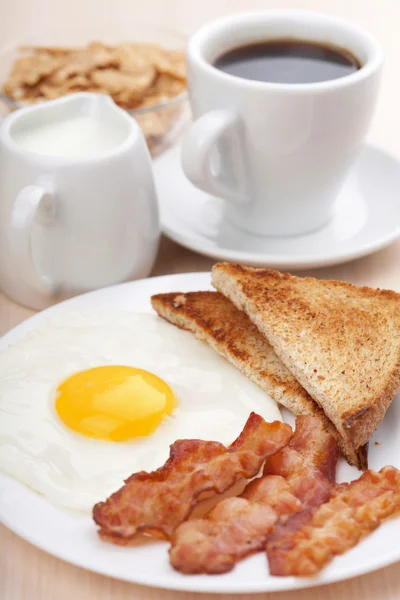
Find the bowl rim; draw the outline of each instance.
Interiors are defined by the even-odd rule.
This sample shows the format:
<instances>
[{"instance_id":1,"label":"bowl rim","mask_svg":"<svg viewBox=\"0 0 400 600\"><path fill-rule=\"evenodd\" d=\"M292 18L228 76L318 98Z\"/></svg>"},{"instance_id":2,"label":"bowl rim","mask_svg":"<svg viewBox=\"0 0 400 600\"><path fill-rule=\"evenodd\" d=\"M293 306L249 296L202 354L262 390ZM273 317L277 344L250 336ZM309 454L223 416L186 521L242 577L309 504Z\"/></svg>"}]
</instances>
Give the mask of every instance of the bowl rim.
<instances>
[{"instance_id":1,"label":"bowl rim","mask_svg":"<svg viewBox=\"0 0 400 600\"><path fill-rule=\"evenodd\" d=\"M121 108L131 115L141 115L161 109L180 104L182 102L188 100L188 92L184 91L177 95L170 98L163 102L146 107L143 107L135 109L126 109L122 107ZM0 100L6 103L12 110L16 110L26 108L35 105L35 103L25 103L17 101L7 95L3 92L0 92ZM52 100L50 99L43 99L39 104ZM59 98L66 97L71 94L65 94ZM108 94L105 95L112 99L112 97ZM85 92L95 94L98 92ZM75 91L72 93L80 93Z\"/></svg>"},{"instance_id":2,"label":"bowl rim","mask_svg":"<svg viewBox=\"0 0 400 600\"><path fill-rule=\"evenodd\" d=\"M131 115L143 115L161 109L180 104L188 100L188 91L186 90L178 94L168 99L168 100L146 107L131 109L122 109ZM167 33L181 40L184 45L183 52L186 53L189 34L178 31L171 28L145 21L140 22L140 29L147 28L151 31L157 31ZM32 106L32 103L25 103L15 100L3 92L2 86L4 82L0 82L0 100L9 106L11 110L16 110ZM12 49L18 50L19 47L24 47L24 42L22 38L9 43L0 50L0 59L8 51ZM92 43L88 40L86 44ZM116 45L116 41L114 43L109 45ZM97 93L95 92L86 92L89 93ZM42 102L46 102L45 98ZM29 43L25 45L30 46ZM158 44L162 46L163 43ZM108 93L107 96L111 97Z\"/></svg>"}]
</instances>

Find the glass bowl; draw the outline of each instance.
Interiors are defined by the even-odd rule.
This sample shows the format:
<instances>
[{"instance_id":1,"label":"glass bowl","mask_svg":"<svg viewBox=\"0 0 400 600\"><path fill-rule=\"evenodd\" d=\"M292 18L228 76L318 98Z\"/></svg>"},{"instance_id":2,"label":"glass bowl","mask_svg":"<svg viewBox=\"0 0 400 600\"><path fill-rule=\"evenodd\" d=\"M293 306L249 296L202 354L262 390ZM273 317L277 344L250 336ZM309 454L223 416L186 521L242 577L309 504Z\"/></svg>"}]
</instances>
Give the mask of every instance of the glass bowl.
<instances>
[{"instance_id":1,"label":"glass bowl","mask_svg":"<svg viewBox=\"0 0 400 600\"><path fill-rule=\"evenodd\" d=\"M25 35L21 34L18 39L0 51L0 118L25 105L9 97L2 90L13 63L20 55L19 48L33 46L66 47L83 47L92 42L102 42L110 45L139 42L154 44L161 46L168 50L185 50L187 39L185 35L154 24L123 22L105 21L93 22L84 26L76 26L60 29L48 22L42 22L31 25L29 31ZM138 123L144 133L151 155L155 157L175 144L181 137L191 117L187 93L186 91L157 104L137 109L126 109Z\"/></svg>"}]
</instances>

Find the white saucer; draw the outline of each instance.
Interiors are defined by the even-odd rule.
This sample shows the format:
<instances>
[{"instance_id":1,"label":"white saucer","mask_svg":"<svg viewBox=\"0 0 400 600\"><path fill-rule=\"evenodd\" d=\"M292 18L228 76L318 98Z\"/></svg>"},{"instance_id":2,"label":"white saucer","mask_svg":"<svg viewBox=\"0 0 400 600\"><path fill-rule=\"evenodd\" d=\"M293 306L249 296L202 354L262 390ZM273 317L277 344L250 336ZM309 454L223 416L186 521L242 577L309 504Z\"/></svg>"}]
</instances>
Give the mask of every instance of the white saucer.
<instances>
[{"instance_id":1,"label":"white saucer","mask_svg":"<svg viewBox=\"0 0 400 600\"><path fill-rule=\"evenodd\" d=\"M273 267L285 269L313 268L341 263L364 256L387 246L400 236L400 164L395 158L376 148L367 146L363 149L337 201L335 215L330 224L318 231L307 235L288 238L264 238L250 235L235 228L224 219L224 202L220 199L212 197L194 187L186 178L180 166L180 146L176 146L157 159L154 164L154 168L160 203L162 229L167 236L185 247L215 259L241 262L248 265Z\"/></svg>"}]
</instances>

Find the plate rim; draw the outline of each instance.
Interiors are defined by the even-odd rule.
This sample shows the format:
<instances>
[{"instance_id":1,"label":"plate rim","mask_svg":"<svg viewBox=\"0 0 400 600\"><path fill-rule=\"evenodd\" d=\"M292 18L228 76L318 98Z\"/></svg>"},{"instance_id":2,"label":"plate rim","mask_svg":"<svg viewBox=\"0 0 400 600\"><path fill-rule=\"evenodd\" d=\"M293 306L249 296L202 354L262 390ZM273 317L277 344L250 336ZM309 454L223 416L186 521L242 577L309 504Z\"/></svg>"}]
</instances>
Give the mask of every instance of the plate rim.
<instances>
[{"instance_id":1,"label":"plate rim","mask_svg":"<svg viewBox=\"0 0 400 600\"><path fill-rule=\"evenodd\" d=\"M128 575L113 573L103 567L97 567L68 554L63 552L62 545L55 549L51 544L23 531L16 524L10 524L0 505L0 516L4 525L19 537L37 548L68 563L95 573L139 585L162 589L191 592L223 594L248 594L296 590L328 585L379 570L400 560L400 549L396 556L393 550L390 556L374 556L374 565L359 563L339 572L326 575L324 579L318 578L273 578L275 585L271 583L271 577L265 577L265 582L237 581L230 581L226 579L223 583L218 585L219 577L227 578L229 574L221 576L204 576L201 586L189 576L175 579L164 575L159 575L156 582L148 574L141 578L140 572L136 574L134 579ZM82 300L90 302L85 307L90 307L91 299L109 293L113 294L121 292L128 287L133 288L142 286L143 284L151 286L161 281L168 282L177 280L178 284L189 282L186 287L191 288L195 281L199 281L199 286L204 287L210 280L210 272L197 272L172 274L132 281L89 292L63 301L48 308L28 318L4 334L0 339L0 350L4 349L11 343L20 339L34 330L54 314L75 305L79 306ZM20 482L0 472L0 483L9 480L11 485L15 484L25 491L36 494ZM143 312L136 310L132 309L132 312ZM271 585L264 585L269 581Z\"/></svg>"}]
</instances>

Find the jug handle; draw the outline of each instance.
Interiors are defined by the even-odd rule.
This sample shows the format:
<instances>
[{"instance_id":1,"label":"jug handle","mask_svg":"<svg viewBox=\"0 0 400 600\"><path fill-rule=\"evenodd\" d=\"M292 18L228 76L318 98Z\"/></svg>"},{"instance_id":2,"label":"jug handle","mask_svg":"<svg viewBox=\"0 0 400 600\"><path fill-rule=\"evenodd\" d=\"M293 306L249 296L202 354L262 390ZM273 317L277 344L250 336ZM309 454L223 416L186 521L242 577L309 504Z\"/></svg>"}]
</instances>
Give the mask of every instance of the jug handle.
<instances>
[{"instance_id":1,"label":"jug handle","mask_svg":"<svg viewBox=\"0 0 400 600\"><path fill-rule=\"evenodd\" d=\"M44 188L38 185L29 185L22 189L15 200L11 214L10 229L10 239L11 257L20 276L37 292L48 295L55 293L56 287L53 281L46 275L40 272L35 262L32 251L32 226L37 221L43 223L51 222L55 215L55 203L52 194Z\"/></svg>"}]
</instances>

